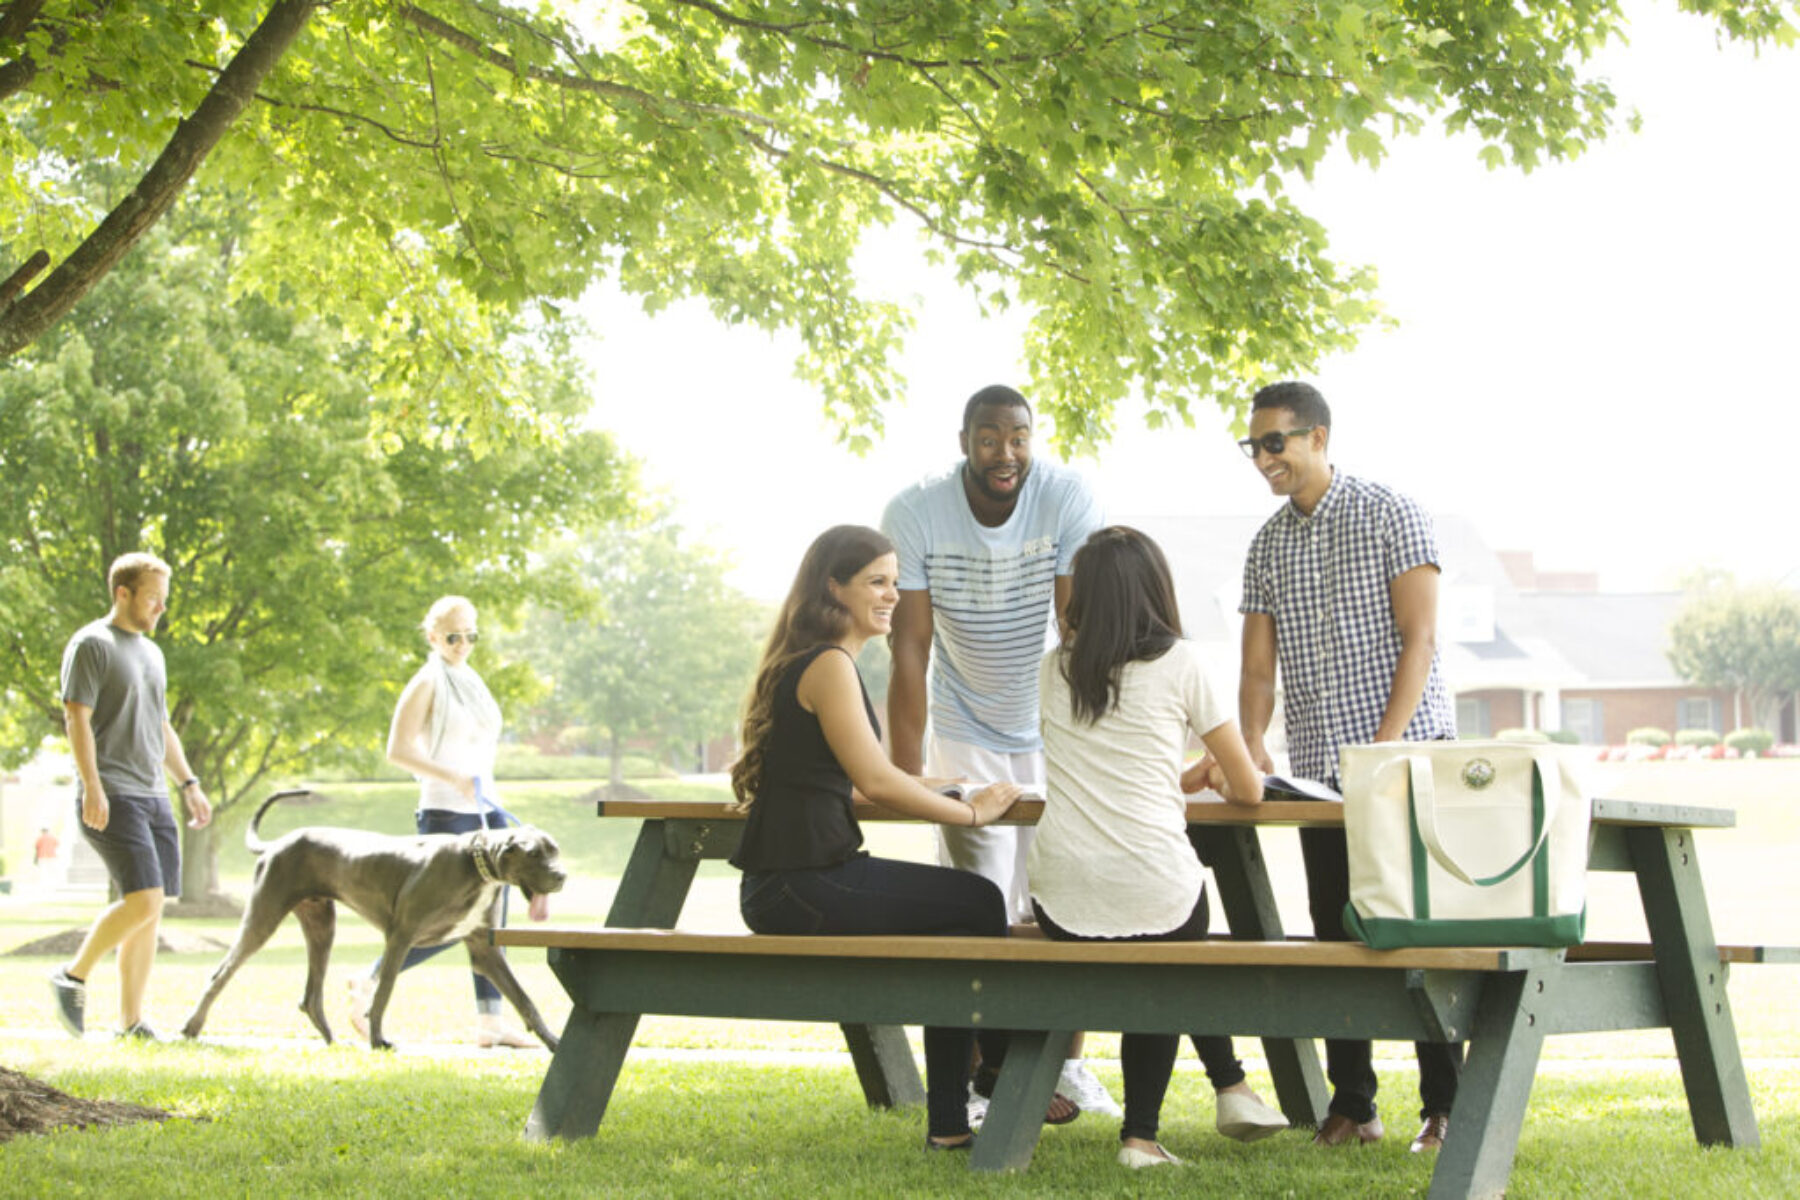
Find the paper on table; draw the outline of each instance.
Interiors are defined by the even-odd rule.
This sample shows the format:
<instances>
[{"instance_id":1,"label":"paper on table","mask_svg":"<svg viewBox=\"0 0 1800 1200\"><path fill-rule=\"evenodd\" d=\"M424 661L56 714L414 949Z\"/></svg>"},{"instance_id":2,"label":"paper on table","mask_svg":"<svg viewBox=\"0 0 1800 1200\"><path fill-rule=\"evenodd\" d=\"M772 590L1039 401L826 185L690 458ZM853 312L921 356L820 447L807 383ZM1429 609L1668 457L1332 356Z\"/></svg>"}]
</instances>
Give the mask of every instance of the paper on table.
<instances>
[{"instance_id":1,"label":"paper on table","mask_svg":"<svg viewBox=\"0 0 1800 1200\"><path fill-rule=\"evenodd\" d=\"M941 794L954 799L965 800L989 785L989 781L963 781L939 786L934 789ZM1029 800L1043 800L1042 788L1035 783L1027 782L1020 784L1022 791L1019 798Z\"/></svg>"},{"instance_id":2,"label":"paper on table","mask_svg":"<svg viewBox=\"0 0 1800 1200\"><path fill-rule=\"evenodd\" d=\"M1300 778L1291 778L1270 775L1264 778L1265 800L1304 800L1342 802L1342 794L1319 781Z\"/></svg>"}]
</instances>

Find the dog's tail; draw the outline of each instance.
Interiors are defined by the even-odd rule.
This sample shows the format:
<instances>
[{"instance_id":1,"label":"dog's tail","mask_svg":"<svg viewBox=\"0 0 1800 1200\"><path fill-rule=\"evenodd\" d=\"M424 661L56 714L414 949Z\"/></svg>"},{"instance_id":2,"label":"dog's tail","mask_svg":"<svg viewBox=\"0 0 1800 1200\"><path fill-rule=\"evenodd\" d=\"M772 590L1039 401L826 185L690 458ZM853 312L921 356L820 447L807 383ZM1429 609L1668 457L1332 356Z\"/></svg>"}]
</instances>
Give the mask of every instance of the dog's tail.
<instances>
[{"instance_id":1,"label":"dog's tail","mask_svg":"<svg viewBox=\"0 0 1800 1200\"><path fill-rule=\"evenodd\" d=\"M312 795L309 789L300 788L283 790L272 794L259 806L246 828L245 839L246 846L253 854L260 855L268 846L258 835L258 826L263 815L269 808L286 799Z\"/></svg>"}]
</instances>

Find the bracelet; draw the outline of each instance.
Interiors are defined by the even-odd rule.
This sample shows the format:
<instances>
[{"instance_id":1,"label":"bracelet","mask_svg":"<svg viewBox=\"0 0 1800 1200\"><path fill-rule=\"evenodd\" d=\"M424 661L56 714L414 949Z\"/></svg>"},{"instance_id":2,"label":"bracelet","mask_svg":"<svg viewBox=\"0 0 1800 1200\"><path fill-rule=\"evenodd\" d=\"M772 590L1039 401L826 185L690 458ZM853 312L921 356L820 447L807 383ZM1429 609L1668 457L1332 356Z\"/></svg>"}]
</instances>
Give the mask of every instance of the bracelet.
<instances>
[{"instance_id":1,"label":"bracelet","mask_svg":"<svg viewBox=\"0 0 1800 1200\"><path fill-rule=\"evenodd\" d=\"M189 777L180 784L178 790L183 792L191 786L197 786L200 782L197 777Z\"/></svg>"}]
</instances>

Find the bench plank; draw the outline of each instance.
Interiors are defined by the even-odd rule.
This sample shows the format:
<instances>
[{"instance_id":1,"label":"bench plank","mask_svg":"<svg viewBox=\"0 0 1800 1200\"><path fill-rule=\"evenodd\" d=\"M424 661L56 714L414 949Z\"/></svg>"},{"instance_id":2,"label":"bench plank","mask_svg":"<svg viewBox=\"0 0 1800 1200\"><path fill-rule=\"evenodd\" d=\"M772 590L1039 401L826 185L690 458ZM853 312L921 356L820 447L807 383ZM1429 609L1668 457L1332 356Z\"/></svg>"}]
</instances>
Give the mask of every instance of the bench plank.
<instances>
[{"instance_id":1,"label":"bench plank","mask_svg":"<svg viewBox=\"0 0 1800 1200\"><path fill-rule=\"evenodd\" d=\"M712 934L653 929L624 929L542 925L494 929L494 944L508 946L805 957L967 961L984 962L1127 963L1158 965L1233 965L1507 971L1557 960L1559 951L1540 948L1451 947L1376 951L1356 943L1315 942L1310 940L1092 943L1026 938L957 938L922 936L810 937L745 934Z\"/></svg>"},{"instance_id":2,"label":"bench plank","mask_svg":"<svg viewBox=\"0 0 1800 1200\"><path fill-rule=\"evenodd\" d=\"M1313 801L1267 801L1251 808L1212 800L1188 800L1186 808L1188 824L1207 826L1331 826L1343 824L1343 807L1337 803ZM1728 808L1600 798L1593 801L1593 820L1600 825L1729 828L1736 826L1736 812ZM741 823L746 814L735 812L730 801L664 801L649 799L603 799L596 802L599 817L665 820L694 820ZM1040 820L1045 802L1040 799L1017 800L1000 823L1033 825ZM917 818L885 809L859 799L853 806L858 821L895 821L917 823Z\"/></svg>"}]
</instances>

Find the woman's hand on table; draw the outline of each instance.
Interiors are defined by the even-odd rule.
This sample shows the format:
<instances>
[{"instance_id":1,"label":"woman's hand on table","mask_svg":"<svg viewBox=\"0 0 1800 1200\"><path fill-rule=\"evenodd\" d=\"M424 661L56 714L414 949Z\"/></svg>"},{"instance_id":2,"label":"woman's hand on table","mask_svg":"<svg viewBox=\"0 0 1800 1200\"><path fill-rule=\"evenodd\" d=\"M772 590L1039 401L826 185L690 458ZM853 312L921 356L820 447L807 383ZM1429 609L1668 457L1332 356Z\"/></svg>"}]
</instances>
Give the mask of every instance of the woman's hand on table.
<instances>
[{"instance_id":1,"label":"woman's hand on table","mask_svg":"<svg viewBox=\"0 0 1800 1200\"><path fill-rule=\"evenodd\" d=\"M988 825L1001 818L1024 792L1020 784L1009 782L998 782L983 788L970 796L968 802L975 816L974 825L978 827Z\"/></svg>"}]
</instances>

